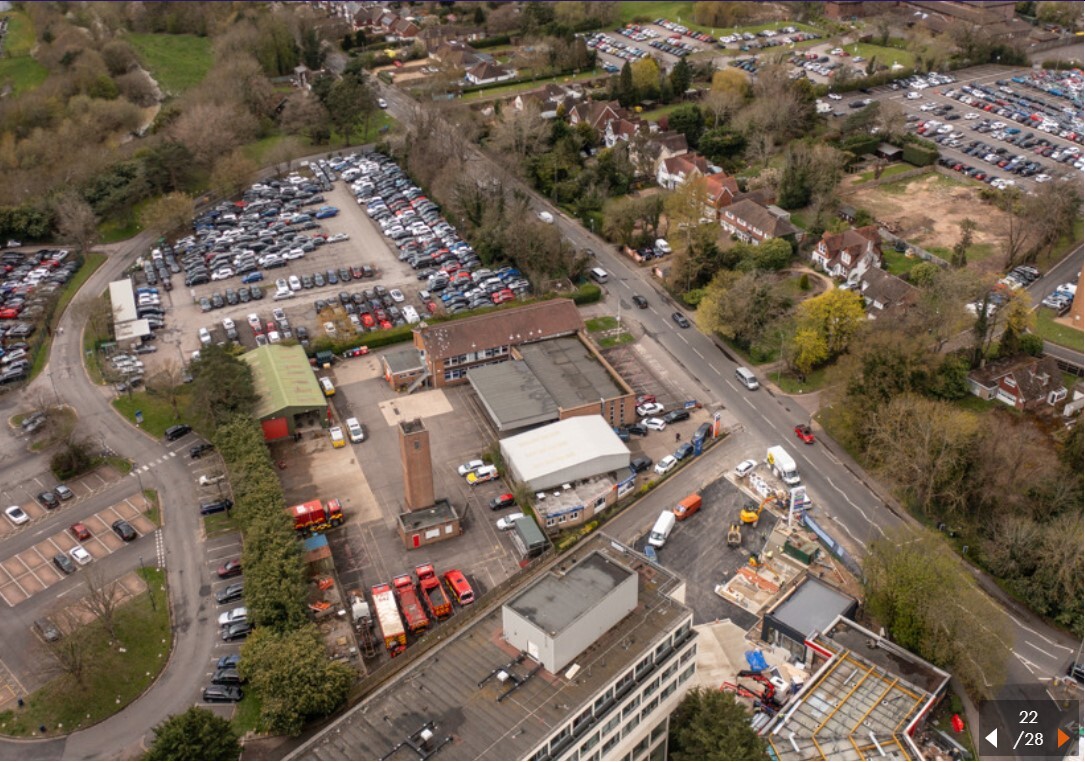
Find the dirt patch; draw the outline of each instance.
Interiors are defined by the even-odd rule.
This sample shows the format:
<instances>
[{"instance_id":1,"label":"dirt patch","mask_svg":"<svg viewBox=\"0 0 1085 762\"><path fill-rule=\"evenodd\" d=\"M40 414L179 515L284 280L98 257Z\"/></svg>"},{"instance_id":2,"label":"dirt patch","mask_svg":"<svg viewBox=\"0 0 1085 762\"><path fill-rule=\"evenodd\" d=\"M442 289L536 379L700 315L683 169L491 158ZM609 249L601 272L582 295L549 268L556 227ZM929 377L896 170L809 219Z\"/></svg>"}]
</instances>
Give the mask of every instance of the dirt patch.
<instances>
[{"instance_id":1,"label":"dirt patch","mask_svg":"<svg viewBox=\"0 0 1085 762\"><path fill-rule=\"evenodd\" d=\"M979 223L974 235L974 243L997 246L1004 236L1003 222L990 206L981 200L977 188L961 184L939 173L934 173L911 179L879 186L845 188L843 195L846 202L870 212L876 220L907 241L925 248L938 247L951 248L960 238L960 223L967 218Z\"/></svg>"}]
</instances>

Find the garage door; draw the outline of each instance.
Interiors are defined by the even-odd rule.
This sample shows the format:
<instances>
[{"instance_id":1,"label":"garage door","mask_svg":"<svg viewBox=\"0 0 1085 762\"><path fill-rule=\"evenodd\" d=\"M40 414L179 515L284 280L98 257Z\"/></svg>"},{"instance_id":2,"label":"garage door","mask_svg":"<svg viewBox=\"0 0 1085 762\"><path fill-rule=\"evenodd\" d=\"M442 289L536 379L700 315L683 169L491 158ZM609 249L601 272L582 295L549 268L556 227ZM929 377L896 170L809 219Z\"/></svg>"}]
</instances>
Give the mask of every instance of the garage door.
<instances>
[{"instance_id":1,"label":"garage door","mask_svg":"<svg viewBox=\"0 0 1085 762\"><path fill-rule=\"evenodd\" d=\"M265 441L273 441L285 438L289 436L289 431L288 420L284 417L262 421L262 425Z\"/></svg>"}]
</instances>

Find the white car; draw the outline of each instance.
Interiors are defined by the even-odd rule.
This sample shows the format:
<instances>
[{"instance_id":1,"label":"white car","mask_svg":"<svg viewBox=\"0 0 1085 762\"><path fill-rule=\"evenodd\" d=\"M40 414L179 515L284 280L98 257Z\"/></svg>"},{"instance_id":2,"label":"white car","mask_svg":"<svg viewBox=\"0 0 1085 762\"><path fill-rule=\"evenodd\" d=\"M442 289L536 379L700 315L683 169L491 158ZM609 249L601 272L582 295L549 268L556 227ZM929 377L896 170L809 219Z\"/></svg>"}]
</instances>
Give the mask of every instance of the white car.
<instances>
[{"instance_id":1,"label":"white car","mask_svg":"<svg viewBox=\"0 0 1085 762\"><path fill-rule=\"evenodd\" d=\"M654 469L656 473L662 475L667 473L677 465L678 461L673 455L666 455L658 461Z\"/></svg>"},{"instance_id":2,"label":"white car","mask_svg":"<svg viewBox=\"0 0 1085 762\"><path fill-rule=\"evenodd\" d=\"M282 334L278 331L270 331L267 335L268 342L271 344L281 343L282 339Z\"/></svg>"},{"instance_id":3,"label":"white car","mask_svg":"<svg viewBox=\"0 0 1085 762\"><path fill-rule=\"evenodd\" d=\"M235 329L235 323L232 318L227 318L222 319L222 325L224 330L228 332Z\"/></svg>"},{"instance_id":4,"label":"white car","mask_svg":"<svg viewBox=\"0 0 1085 762\"><path fill-rule=\"evenodd\" d=\"M302 285L300 279L295 275L289 275L288 282L290 290L294 292L300 291L302 289Z\"/></svg>"},{"instance_id":5,"label":"white car","mask_svg":"<svg viewBox=\"0 0 1085 762\"><path fill-rule=\"evenodd\" d=\"M91 562L94 558L81 545L77 544L69 551L69 553L73 560L80 565L85 565Z\"/></svg>"},{"instance_id":6,"label":"white car","mask_svg":"<svg viewBox=\"0 0 1085 762\"><path fill-rule=\"evenodd\" d=\"M377 98L377 104L380 109L384 109L388 108L388 104L386 100L382 98Z\"/></svg>"},{"instance_id":7,"label":"white car","mask_svg":"<svg viewBox=\"0 0 1085 762\"><path fill-rule=\"evenodd\" d=\"M263 326L260 317L255 313L250 313L247 317L247 321L254 333L263 333Z\"/></svg>"},{"instance_id":8,"label":"white car","mask_svg":"<svg viewBox=\"0 0 1085 762\"><path fill-rule=\"evenodd\" d=\"M272 311L272 315L273 319L277 322L281 322L286 320L286 314L282 308L274 308Z\"/></svg>"},{"instance_id":9,"label":"white car","mask_svg":"<svg viewBox=\"0 0 1085 762\"><path fill-rule=\"evenodd\" d=\"M459 466L457 470L460 476L465 476L470 473L485 465L484 461L480 460L472 460Z\"/></svg>"},{"instance_id":10,"label":"white car","mask_svg":"<svg viewBox=\"0 0 1085 762\"><path fill-rule=\"evenodd\" d=\"M210 331L205 327L201 327L199 330L199 339L202 345L207 346L212 343L212 337Z\"/></svg>"},{"instance_id":11,"label":"white car","mask_svg":"<svg viewBox=\"0 0 1085 762\"><path fill-rule=\"evenodd\" d=\"M923 97L921 93L915 91L911 91L907 93L906 98L910 100L917 100Z\"/></svg>"},{"instance_id":12,"label":"white car","mask_svg":"<svg viewBox=\"0 0 1085 762\"><path fill-rule=\"evenodd\" d=\"M538 219L545 223L549 224L553 224L554 218L551 213L546 211L542 211L537 213Z\"/></svg>"},{"instance_id":13,"label":"white car","mask_svg":"<svg viewBox=\"0 0 1085 762\"><path fill-rule=\"evenodd\" d=\"M222 267L215 271L211 275L211 280L214 281L224 280L234 276L234 269L227 267Z\"/></svg>"},{"instance_id":14,"label":"white car","mask_svg":"<svg viewBox=\"0 0 1085 762\"><path fill-rule=\"evenodd\" d=\"M16 526L24 524L29 521L29 517L17 504L4 509L4 512L7 518Z\"/></svg>"},{"instance_id":15,"label":"white car","mask_svg":"<svg viewBox=\"0 0 1085 762\"><path fill-rule=\"evenodd\" d=\"M405 297L403 293L399 290L393 288L388 292L393 301L397 303L401 303L405 301Z\"/></svg>"},{"instance_id":16,"label":"white car","mask_svg":"<svg viewBox=\"0 0 1085 762\"><path fill-rule=\"evenodd\" d=\"M659 418L653 417L649 417L641 420L640 423L644 426L651 430L658 431L663 431L666 427L666 422Z\"/></svg>"},{"instance_id":17,"label":"white car","mask_svg":"<svg viewBox=\"0 0 1085 762\"><path fill-rule=\"evenodd\" d=\"M756 468L757 464L756 460L747 459L738 464L735 469L735 475L739 478L743 478L750 474Z\"/></svg>"},{"instance_id":18,"label":"white car","mask_svg":"<svg viewBox=\"0 0 1085 762\"><path fill-rule=\"evenodd\" d=\"M832 100L842 100L843 96L837 93L828 93L827 97Z\"/></svg>"},{"instance_id":19,"label":"white car","mask_svg":"<svg viewBox=\"0 0 1085 762\"><path fill-rule=\"evenodd\" d=\"M364 441L365 436L364 431L358 419L353 417L346 419L345 423L350 441L353 443L358 443Z\"/></svg>"},{"instance_id":20,"label":"white car","mask_svg":"<svg viewBox=\"0 0 1085 762\"><path fill-rule=\"evenodd\" d=\"M241 606L225 612L220 615L218 621L219 626L223 626L247 621L247 607Z\"/></svg>"},{"instance_id":21,"label":"white car","mask_svg":"<svg viewBox=\"0 0 1085 762\"><path fill-rule=\"evenodd\" d=\"M198 483L201 486L212 486L226 479L225 474L219 474L204 474L199 478Z\"/></svg>"},{"instance_id":22,"label":"white car","mask_svg":"<svg viewBox=\"0 0 1085 762\"><path fill-rule=\"evenodd\" d=\"M636 409L636 411L639 416L645 417L654 416L663 413L665 408L662 404L655 402L651 402L640 405Z\"/></svg>"},{"instance_id":23,"label":"white car","mask_svg":"<svg viewBox=\"0 0 1085 762\"><path fill-rule=\"evenodd\" d=\"M976 112L970 112L964 115L965 120L976 120L980 118L980 115Z\"/></svg>"},{"instance_id":24,"label":"white car","mask_svg":"<svg viewBox=\"0 0 1085 762\"><path fill-rule=\"evenodd\" d=\"M349 235L345 233L336 233L328 238L326 242L331 243L349 240Z\"/></svg>"},{"instance_id":25,"label":"white car","mask_svg":"<svg viewBox=\"0 0 1085 762\"><path fill-rule=\"evenodd\" d=\"M515 512L497 520L496 525L499 530L505 531L510 530L514 527L514 523L516 520L524 517L523 512Z\"/></svg>"}]
</instances>

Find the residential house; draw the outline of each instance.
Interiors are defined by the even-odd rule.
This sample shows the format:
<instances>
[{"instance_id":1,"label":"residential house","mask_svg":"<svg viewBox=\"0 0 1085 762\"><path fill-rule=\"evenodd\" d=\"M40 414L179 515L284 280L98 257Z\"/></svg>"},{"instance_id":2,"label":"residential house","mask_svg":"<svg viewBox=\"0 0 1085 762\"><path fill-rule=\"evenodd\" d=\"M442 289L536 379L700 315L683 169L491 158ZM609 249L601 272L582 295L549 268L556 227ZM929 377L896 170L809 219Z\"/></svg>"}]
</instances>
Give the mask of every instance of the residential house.
<instances>
[{"instance_id":1,"label":"residential house","mask_svg":"<svg viewBox=\"0 0 1085 762\"><path fill-rule=\"evenodd\" d=\"M858 286L860 294L864 300L868 318L873 319L885 312L906 307L916 299L917 289L902 279L889 273L879 267L871 267L861 275Z\"/></svg>"},{"instance_id":2,"label":"residential house","mask_svg":"<svg viewBox=\"0 0 1085 762\"><path fill-rule=\"evenodd\" d=\"M451 41L464 41L468 42L482 38L486 35L481 28L462 25L447 24L443 25L428 26L422 29L418 35L418 39L425 45L427 52L432 53L437 50L443 45Z\"/></svg>"},{"instance_id":3,"label":"residential house","mask_svg":"<svg viewBox=\"0 0 1085 762\"><path fill-rule=\"evenodd\" d=\"M786 213L780 214L774 213L770 208L751 199L743 198L724 208L720 221L721 227L742 241L756 245L774 238L783 238L793 242L798 239L800 230L787 219Z\"/></svg>"},{"instance_id":4,"label":"residential house","mask_svg":"<svg viewBox=\"0 0 1085 762\"><path fill-rule=\"evenodd\" d=\"M577 85L561 85L552 83L536 90L519 94L512 100L513 107L522 111L528 102L533 102L539 109L541 118L546 119L556 118L559 112L569 113L584 99L584 91Z\"/></svg>"},{"instance_id":5,"label":"residential house","mask_svg":"<svg viewBox=\"0 0 1085 762\"><path fill-rule=\"evenodd\" d=\"M720 219L722 209L735 201L740 192L737 180L725 172L717 172L705 176L705 194L706 216L710 217L716 221Z\"/></svg>"},{"instance_id":6,"label":"residential house","mask_svg":"<svg viewBox=\"0 0 1085 762\"><path fill-rule=\"evenodd\" d=\"M393 11L381 6L372 6L361 9L354 17L355 26L366 28L371 33L383 35L388 38L398 40L410 40L416 38L421 31L411 18L403 17Z\"/></svg>"},{"instance_id":7,"label":"residential house","mask_svg":"<svg viewBox=\"0 0 1085 762\"><path fill-rule=\"evenodd\" d=\"M627 117L628 113L617 101L598 101L588 100L576 104L568 113L569 124L574 126L584 123L588 124L601 135L605 133L607 126L613 121Z\"/></svg>"},{"instance_id":8,"label":"residential house","mask_svg":"<svg viewBox=\"0 0 1085 762\"><path fill-rule=\"evenodd\" d=\"M712 172L710 163L702 156L694 152L689 152L684 154L662 159L657 163L656 180L658 185L669 190L673 189L693 178L706 176Z\"/></svg>"},{"instance_id":9,"label":"residential house","mask_svg":"<svg viewBox=\"0 0 1085 762\"><path fill-rule=\"evenodd\" d=\"M516 71L485 61L481 61L468 69L464 78L473 85L485 85L514 79L517 75Z\"/></svg>"},{"instance_id":10,"label":"residential house","mask_svg":"<svg viewBox=\"0 0 1085 762\"><path fill-rule=\"evenodd\" d=\"M1029 358L1012 358L1002 361L990 363L969 373L968 378L969 387L974 395L986 400L995 399L1019 410L1036 410L1054 406L1066 399L1068 392L1062 380L1062 374L1054 358L1050 357Z\"/></svg>"},{"instance_id":11,"label":"residential house","mask_svg":"<svg viewBox=\"0 0 1085 762\"><path fill-rule=\"evenodd\" d=\"M484 60L469 44L457 41L446 42L428 55L434 59L444 64L463 69L469 69Z\"/></svg>"},{"instance_id":12,"label":"residential house","mask_svg":"<svg viewBox=\"0 0 1085 762\"><path fill-rule=\"evenodd\" d=\"M854 283L871 267L878 267L882 265L881 241L877 226L870 225L837 233L825 232L811 254L812 261L830 275Z\"/></svg>"}]
</instances>

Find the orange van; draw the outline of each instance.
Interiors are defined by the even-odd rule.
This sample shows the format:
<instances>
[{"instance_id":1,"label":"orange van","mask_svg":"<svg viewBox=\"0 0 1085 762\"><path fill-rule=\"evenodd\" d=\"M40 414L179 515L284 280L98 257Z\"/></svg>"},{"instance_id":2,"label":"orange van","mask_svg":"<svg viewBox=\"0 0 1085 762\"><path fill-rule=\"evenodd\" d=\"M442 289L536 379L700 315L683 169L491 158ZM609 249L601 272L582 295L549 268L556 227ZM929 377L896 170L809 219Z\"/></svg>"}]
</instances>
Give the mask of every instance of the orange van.
<instances>
[{"instance_id":1,"label":"orange van","mask_svg":"<svg viewBox=\"0 0 1085 762\"><path fill-rule=\"evenodd\" d=\"M678 520L683 520L691 516L699 510L702 504L702 497L698 494L691 494L681 500L675 507L673 512Z\"/></svg>"}]
</instances>

